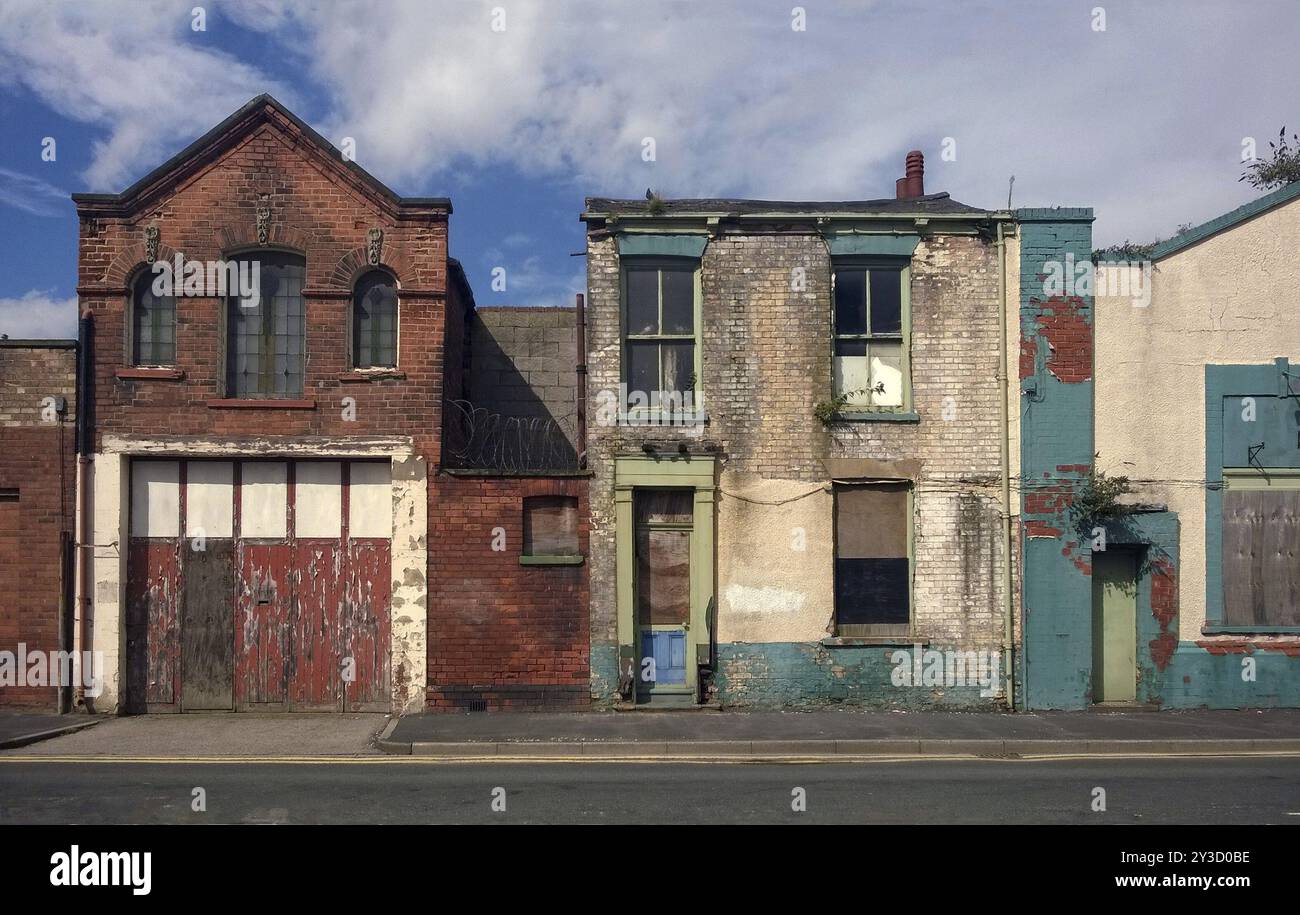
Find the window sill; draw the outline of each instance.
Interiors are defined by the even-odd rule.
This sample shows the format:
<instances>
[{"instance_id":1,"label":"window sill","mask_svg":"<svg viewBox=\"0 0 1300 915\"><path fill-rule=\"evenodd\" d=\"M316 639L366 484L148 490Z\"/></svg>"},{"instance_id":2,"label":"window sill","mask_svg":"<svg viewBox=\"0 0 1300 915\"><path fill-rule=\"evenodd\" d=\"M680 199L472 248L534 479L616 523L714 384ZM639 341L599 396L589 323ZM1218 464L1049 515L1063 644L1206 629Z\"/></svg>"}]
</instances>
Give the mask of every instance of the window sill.
<instances>
[{"instance_id":1,"label":"window sill","mask_svg":"<svg viewBox=\"0 0 1300 915\"><path fill-rule=\"evenodd\" d=\"M122 380L182 380L185 376L184 370L168 367L132 367L130 368L120 368L116 370L115 377Z\"/></svg>"},{"instance_id":2,"label":"window sill","mask_svg":"<svg viewBox=\"0 0 1300 915\"><path fill-rule=\"evenodd\" d=\"M209 409L295 410L314 410L316 406L316 400L291 399L252 398L223 398L208 400L206 404Z\"/></svg>"},{"instance_id":3,"label":"window sill","mask_svg":"<svg viewBox=\"0 0 1300 915\"><path fill-rule=\"evenodd\" d=\"M383 380L406 380L406 374L394 368L381 368L377 369L357 369L337 374L338 381L345 383L364 383Z\"/></svg>"},{"instance_id":4,"label":"window sill","mask_svg":"<svg viewBox=\"0 0 1300 915\"><path fill-rule=\"evenodd\" d=\"M1275 627L1251 626L1242 627L1210 625L1204 625L1201 630L1202 635L1240 635L1263 636L1293 636L1300 635L1300 627L1279 626Z\"/></svg>"},{"instance_id":5,"label":"window sill","mask_svg":"<svg viewBox=\"0 0 1300 915\"><path fill-rule=\"evenodd\" d=\"M518 560L521 565L532 566L575 566L582 565L586 558L582 555L541 555L537 556L521 555Z\"/></svg>"},{"instance_id":6,"label":"window sill","mask_svg":"<svg viewBox=\"0 0 1300 915\"><path fill-rule=\"evenodd\" d=\"M619 426L675 428L688 428L709 424L709 418L707 412L702 410L690 413L665 414L657 413L619 413L617 421Z\"/></svg>"},{"instance_id":7,"label":"window sill","mask_svg":"<svg viewBox=\"0 0 1300 915\"><path fill-rule=\"evenodd\" d=\"M871 637L827 637L820 640L820 646L828 648L853 648L887 646L910 647L915 645L928 646L928 639L900 636L873 636Z\"/></svg>"},{"instance_id":8,"label":"window sill","mask_svg":"<svg viewBox=\"0 0 1300 915\"><path fill-rule=\"evenodd\" d=\"M880 422L917 423L921 420L919 414L914 412L851 411L843 411L835 414L835 422Z\"/></svg>"}]
</instances>

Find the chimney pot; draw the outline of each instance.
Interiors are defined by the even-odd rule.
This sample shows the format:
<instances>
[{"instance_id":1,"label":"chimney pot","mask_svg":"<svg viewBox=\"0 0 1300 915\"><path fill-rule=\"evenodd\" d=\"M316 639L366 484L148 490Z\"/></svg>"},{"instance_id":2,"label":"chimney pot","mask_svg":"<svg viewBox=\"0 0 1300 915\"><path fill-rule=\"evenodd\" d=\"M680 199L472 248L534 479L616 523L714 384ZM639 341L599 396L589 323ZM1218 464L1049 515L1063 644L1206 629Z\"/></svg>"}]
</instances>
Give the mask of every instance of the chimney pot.
<instances>
[{"instance_id":1,"label":"chimney pot","mask_svg":"<svg viewBox=\"0 0 1300 915\"><path fill-rule=\"evenodd\" d=\"M905 163L905 177L896 180L896 199L909 199L924 196L924 156L920 150L912 150L907 153Z\"/></svg>"}]
</instances>

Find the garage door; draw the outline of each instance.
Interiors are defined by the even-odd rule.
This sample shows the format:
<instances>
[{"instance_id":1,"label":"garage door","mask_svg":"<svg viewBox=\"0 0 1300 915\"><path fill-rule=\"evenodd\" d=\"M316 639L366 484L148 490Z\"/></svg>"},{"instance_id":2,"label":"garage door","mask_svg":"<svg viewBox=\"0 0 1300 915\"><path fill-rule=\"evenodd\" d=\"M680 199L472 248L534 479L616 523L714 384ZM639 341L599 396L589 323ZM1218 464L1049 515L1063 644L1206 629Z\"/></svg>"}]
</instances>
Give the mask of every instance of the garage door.
<instances>
[{"instance_id":1,"label":"garage door","mask_svg":"<svg viewBox=\"0 0 1300 915\"><path fill-rule=\"evenodd\" d=\"M131 711L256 710L386 710L389 706L391 480L388 462L237 460L137 460L132 462L127 601L128 707Z\"/></svg>"}]
</instances>

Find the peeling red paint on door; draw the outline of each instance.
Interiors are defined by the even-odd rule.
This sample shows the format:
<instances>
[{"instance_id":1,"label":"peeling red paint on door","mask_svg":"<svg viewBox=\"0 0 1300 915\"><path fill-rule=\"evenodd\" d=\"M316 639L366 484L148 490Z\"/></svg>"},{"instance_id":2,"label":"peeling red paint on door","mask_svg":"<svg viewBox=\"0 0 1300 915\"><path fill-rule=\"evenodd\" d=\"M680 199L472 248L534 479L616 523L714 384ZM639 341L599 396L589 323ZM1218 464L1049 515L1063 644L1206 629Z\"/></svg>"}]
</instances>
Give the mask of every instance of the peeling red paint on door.
<instances>
[{"instance_id":1,"label":"peeling red paint on door","mask_svg":"<svg viewBox=\"0 0 1300 915\"><path fill-rule=\"evenodd\" d=\"M135 665L128 673L128 703L133 711L145 711L150 704L166 705L177 702L180 664L180 606L182 597L181 544L178 540L133 538L128 547L127 606L126 616L129 664Z\"/></svg>"},{"instance_id":2,"label":"peeling red paint on door","mask_svg":"<svg viewBox=\"0 0 1300 915\"><path fill-rule=\"evenodd\" d=\"M286 700L286 681L292 657L289 633L291 550L287 543L242 542L239 547L239 570L235 614L235 699L237 708L270 704L283 704Z\"/></svg>"},{"instance_id":3,"label":"peeling red paint on door","mask_svg":"<svg viewBox=\"0 0 1300 915\"><path fill-rule=\"evenodd\" d=\"M347 711L386 703L389 694L390 674L390 621L391 617L390 544L387 539L350 539L347 552L342 641L343 657L353 659L354 681L344 683Z\"/></svg>"},{"instance_id":4,"label":"peeling red paint on door","mask_svg":"<svg viewBox=\"0 0 1300 915\"><path fill-rule=\"evenodd\" d=\"M298 709L342 709L342 673L340 643L340 619L343 596L342 550L338 540L297 540L294 549L293 577L294 585L294 610L292 620L294 663L290 683L290 702Z\"/></svg>"}]
</instances>

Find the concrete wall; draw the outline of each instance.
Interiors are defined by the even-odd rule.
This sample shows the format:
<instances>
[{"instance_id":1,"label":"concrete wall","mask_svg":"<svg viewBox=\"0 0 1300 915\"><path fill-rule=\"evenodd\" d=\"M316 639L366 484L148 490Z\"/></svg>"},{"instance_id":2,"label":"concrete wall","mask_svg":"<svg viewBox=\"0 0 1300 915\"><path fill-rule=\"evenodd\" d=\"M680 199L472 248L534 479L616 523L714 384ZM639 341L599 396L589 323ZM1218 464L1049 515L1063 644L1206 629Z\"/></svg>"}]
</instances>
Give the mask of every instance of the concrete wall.
<instances>
[{"instance_id":1,"label":"concrete wall","mask_svg":"<svg viewBox=\"0 0 1300 915\"><path fill-rule=\"evenodd\" d=\"M1129 501L1163 504L1169 520L1159 537L1148 538L1148 550L1161 552L1164 589L1141 585L1140 597L1151 591L1151 598L1139 606L1139 698L1166 706L1257 707L1300 705L1300 640L1292 634L1206 632L1208 589L1217 588L1216 561L1220 546L1216 488L1221 464L1243 465L1241 441L1230 444L1221 437L1222 394L1258 395L1273 399L1282 389L1274 359L1300 359L1300 325L1294 315L1300 296L1300 203L1294 199L1157 259L1144 289L1141 265L1098 267L1096 282L1097 319L1096 441L1099 468L1132 479L1136 493ZM1226 377L1259 376L1256 382L1206 395L1208 374ZM1243 676L1245 662L1255 666L1252 676ZM1153 603L1163 590L1163 604Z\"/></svg>"},{"instance_id":2,"label":"concrete wall","mask_svg":"<svg viewBox=\"0 0 1300 915\"><path fill-rule=\"evenodd\" d=\"M468 332L471 353L466 396L474 405L506 417L555 421L557 433L567 445L563 450L569 466L576 466L576 347L575 308L569 307L524 307L496 306L476 308Z\"/></svg>"},{"instance_id":3,"label":"concrete wall","mask_svg":"<svg viewBox=\"0 0 1300 915\"><path fill-rule=\"evenodd\" d=\"M717 525L718 689L724 704L783 705L849 701L883 705L947 704L994 706L994 699L951 690L908 691L891 687L889 656L898 646L836 643L833 628L832 479L904 476L914 481L914 636L937 647L998 650L1002 637L1002 561L999 474L998 343L1016 334L999 323L997 253L993 241L970 234L926 234L912 258L912 380L916 422L843 422L828 429L813 415L816 403L831 399L831 261L825 241L811 227L806 231L762 229L711 237L702 259L703 337L702 403L708 415L707 427L684 430L591 424L589 461L593 471L591 556L593 688L598 696L609 680L600 676L600 660L615 651L613 455L639 452L642 441L688 440L692 447L716 447L720 455ZM589 401L619 389L619 261L614 238L589 237ZM804 268L807 287L792 289L792 269Z\"/></svg>"},{"instance_id":4,"label":"concrete wall","mask_svg":"<svg viewBox=\"0 0 1300 915\"><path fill-rule=\"evenodd\" d=\"M1268 364L1281 355L1300 362L1300 321L1295 313L1300 297L1300 202L1294 201L1170 255L1154 264L1149 305L1142 306L1142 297L1115 293L1137 287L1140 267L1100 267L1097 279L1097 318L1096 443L1099 467L1108 473L1127 475L1137 483L1137 501L1165 503L1181 519L1179 609L1184 632L1197 633L1205 621L1205 364Z\"/></svg>"}]
</instances>

